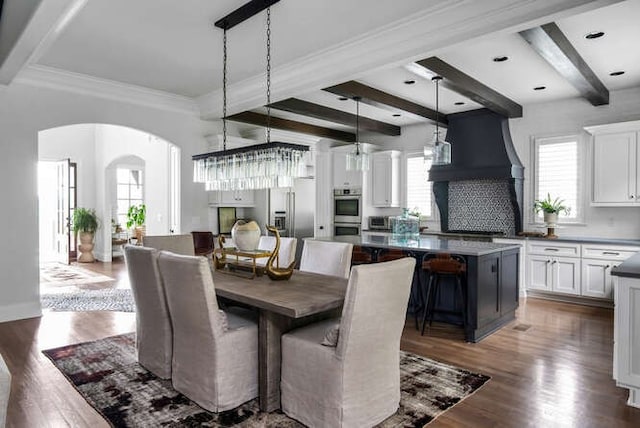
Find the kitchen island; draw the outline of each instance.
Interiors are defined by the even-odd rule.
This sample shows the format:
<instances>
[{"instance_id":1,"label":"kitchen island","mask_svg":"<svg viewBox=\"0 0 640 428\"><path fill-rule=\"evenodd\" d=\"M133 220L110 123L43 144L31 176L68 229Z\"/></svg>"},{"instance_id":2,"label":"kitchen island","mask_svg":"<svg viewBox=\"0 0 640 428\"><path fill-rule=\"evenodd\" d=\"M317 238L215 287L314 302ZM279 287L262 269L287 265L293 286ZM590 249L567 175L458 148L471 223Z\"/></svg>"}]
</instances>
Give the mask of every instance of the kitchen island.
<instances>
[{"instance_id":1,"label":"kitchen island","mask_svg":"<svg viewBox=\"0 0 640 428\"><path fill-rule=\"evenodd\" d=\"M463 281L466 292L466 305L464 309L466 320L465 339L470 342L476 342L487 336L515 318L515 311L518 306L518 298L519 246L475 241L465 241L434 236L421 236L415 240L397 239L391 234L378 234L370 232L357 236L338 236L316 239L350 243L354 245L354 253L353 264L364 263L374 263L401 257L415 257L416 265L408 310L412 314L419 313L424 306L428 277L422 266L423 262L436 254L443 253L460 256L467 264L466 277ZM462 305L453 285L449 286L444 285L436 299L434 320L444 322L462 325L464 319L455 311Z\"/></svg>"}]
</instances>

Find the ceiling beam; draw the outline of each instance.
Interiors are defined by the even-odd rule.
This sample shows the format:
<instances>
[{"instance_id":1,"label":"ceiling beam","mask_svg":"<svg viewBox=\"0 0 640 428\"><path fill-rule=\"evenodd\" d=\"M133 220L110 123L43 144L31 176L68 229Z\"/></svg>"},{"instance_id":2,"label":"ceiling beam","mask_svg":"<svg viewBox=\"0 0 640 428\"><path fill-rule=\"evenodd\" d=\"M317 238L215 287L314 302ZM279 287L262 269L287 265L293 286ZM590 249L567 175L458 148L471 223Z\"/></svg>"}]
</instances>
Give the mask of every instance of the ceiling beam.
<instances>
[{"instance_id":1,"label":"ceiling beam","mask_svg":"<svg viewBox=\"0 0 640 428\"><path fill-rule=\"evenodd\" d=\"M522 106L464 73L447 63L436 57L431 57L415 62L419 65L442 77L440 85L472 100L501 115L511 118L517 118L522 117Z\"/></svg>"},{"instance_id":2,"label":"ceiling beam","mask_svg":"<svg viewBox=\"0 0 640 428\"><path fill-rule=\"evenodd\" d=\"M355 127L356 125L356 119L358 119L358 124L360 129L391 136L397 136L401 134L401 130L399 126L394 125L361 116L358 117L354 114L298 99L294 98L291 98L273 103L269 106L275 109L337 123Z\"/></svg>"},{"instance_id":3,"label":"ceiling beam","mask_svg":"<svg viewBox=\"0 0 640 428\"><path fill-rule=\"evenodd\" d=\"M586 98L592 105L596 106L609 104L609 92L593 71L587 64L557 25L553 22L541 26L522 31L519 34L531 45L533 49L573 86L578 90L582 97Z\"/></svg>"},{"instance_id":4,"label":"ceiling beam","mask_svg":"<svg viewBox=\"0 0 640 428\"><path fill-rule=\"evenodd\" d=\"M355 81L349 81L328 88L324 88L325 91L341 96L351 98L355 96L361 97L363 103L395 112L400 110L420 116L435 122L437 116L435 110L431 109L410 101ZM447 121L445 115L439 114L439 123L446 125Z\"/></svg>"},{"instance_id":5,"label":"ceiling beam","mask_svg":"<svg viewBox=\"0 0 640 428\"><path fill-rule=\"evenodd\" d=\"M318 126L305 123L271 116L270 121L271 128L308 134L339 141L351 142L355 142L355 134L353 133ZM266 127L267 125L267 115L250 111L246 111L241 113L235 114L227 117L228 120L256 125Z\"/></svg>"},{"instance_id":6,"label":"ceiling beam","mask_svg":"<svg viewBox=\"0 0 640 428\"><path fill-rule=\"evenodd\" d=\"M252 0L215 22L215 26L222 29L230 29L257 14L263 10L278 2L280 0Z\"/></svg>"}]
</instances>

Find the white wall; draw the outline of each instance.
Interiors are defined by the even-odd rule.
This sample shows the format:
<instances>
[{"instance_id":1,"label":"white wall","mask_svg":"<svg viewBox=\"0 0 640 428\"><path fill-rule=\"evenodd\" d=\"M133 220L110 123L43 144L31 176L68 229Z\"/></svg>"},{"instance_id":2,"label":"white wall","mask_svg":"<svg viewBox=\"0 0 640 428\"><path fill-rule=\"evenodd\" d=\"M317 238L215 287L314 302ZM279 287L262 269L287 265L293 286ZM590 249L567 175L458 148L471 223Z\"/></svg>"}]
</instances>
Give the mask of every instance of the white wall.
<instances>
[{"instance_id":1,"label":"white wall","mask_svg":"<svg viewBox=\"0 0 640 428\"><path fill-rule=\"evenodd\" d=\"M0 92L0 151L0 181L4 183L3 190L4 209L0 210L0 222L6 225L4 238L0 244L0 321L38 316L41 314L39 301L37 191L38 131L71 124L104 123L126 126L148 132L182 147L181 162L182 229L188 231L207 227L208 218L206 197L203 186L192 183L191 155L205 151L206 147L204 135L218 132L218 125L202 121L194 115L163 110L52 89L15 83Z\"/></svg>"},{"instance_id":2,"label":"white wall","mask_svg":"<svg viewBox=\"0 0 640 428\"><path fill-rule=\"evenodd\" d=\"M640 208L632 207L589 207L589 197L591 190L591 136L582 129L586 126L620 122L640 119L640 87L629 90L610 92L610 105L595 107L583 99L574 99L529 105L524 106L523 117L510 120L510 127L513 141L518 154L525 168L525 189L524 193L525 229L542 231L531 224L533 213L532 207L533 201L532 174L533 170L531 145L534 137L579 134L581 138L580 143L584 145L586 157L584 164L584 176L586 180L583 187L585 202L584 224L575 226L567 225L557 231L560 236L579 236L640 239Z\"/></svg>"}]
</instances>

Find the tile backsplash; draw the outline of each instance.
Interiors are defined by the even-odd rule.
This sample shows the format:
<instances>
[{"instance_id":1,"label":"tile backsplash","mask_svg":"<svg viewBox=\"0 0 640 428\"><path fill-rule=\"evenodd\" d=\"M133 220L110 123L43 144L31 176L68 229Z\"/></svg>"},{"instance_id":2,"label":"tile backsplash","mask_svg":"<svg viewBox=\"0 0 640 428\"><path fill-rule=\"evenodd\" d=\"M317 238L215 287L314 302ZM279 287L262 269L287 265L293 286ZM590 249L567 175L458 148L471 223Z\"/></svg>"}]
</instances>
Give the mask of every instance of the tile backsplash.
<instances>
[{"instance_id":1,"label":"tile backsplash","mask_svg":"<svg viewBox=\"0 0 640 428\"><path fill-rule=\"evenodd\" d=\"M502 179L490 180L449 181L448 204L448 226L449 230L484 231L495 231L502 232L509 236L515 235L515 215L509 189L510 181Z\"/></svg>"}]
</instances>

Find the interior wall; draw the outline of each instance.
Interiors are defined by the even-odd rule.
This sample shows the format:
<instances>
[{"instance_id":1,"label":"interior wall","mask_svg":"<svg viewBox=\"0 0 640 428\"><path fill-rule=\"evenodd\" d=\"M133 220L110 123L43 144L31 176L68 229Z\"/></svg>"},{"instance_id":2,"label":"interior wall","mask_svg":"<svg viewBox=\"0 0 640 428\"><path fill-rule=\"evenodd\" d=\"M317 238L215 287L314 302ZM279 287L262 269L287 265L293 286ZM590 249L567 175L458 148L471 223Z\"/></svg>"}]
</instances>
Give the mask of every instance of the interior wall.
<instances>
[{"instance_id":1,"label":"interior wall","mask_svg":"<svg viewBox=\"0 0 640 428\"><path fill-rule=\"evenodd\" d=\"M640 88L610 92L610 105L594 107L585 100L580 98L523 106L523 118L510 119L510 129L515 148L525 168L524 205L524 215L523 224L525 229L543 231L533 225L533 159L532 148L533 138L576 134L580 136L580 144L584 146L585 160L582 173L585 179L583 188L584 206L584 223L579 225L566 224L555 232L561 236L587 236L617 238L640 238L640 208L632 207L593 207L589 205L591 190L591 136L582 129L587 126L629 121L640 119Z\"/></svg>"},{"instance_id":2,"label":"interior wall","mask_svg":"<svg viewBox=\"0 0 640 428\"><path fill-rule=\"evenodd\" d=\"M204 152L207 146L203 136L218 132L219 124L200 120L197 115L157 109L110 99L97 98L88 94L72 93L55 89L15 83L0 92L0 145L3 155L0 159L0 182L14 184L4 186L3 203L11 209L0 210L0 221L6 225L4 238L0 244L0 270L3 274L0 284L0 322L16 319L39 316L41 312L39 300L37 192L38 134L42 130L78 123L108 123L143 130L178 145L181 149L181 213L183 230L194 230L206 227L208 222L207 201L203 186L192 183L191 155Z\"/></svg>"}]
</instances>

